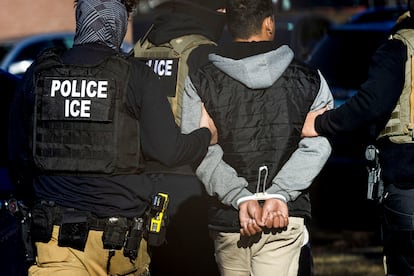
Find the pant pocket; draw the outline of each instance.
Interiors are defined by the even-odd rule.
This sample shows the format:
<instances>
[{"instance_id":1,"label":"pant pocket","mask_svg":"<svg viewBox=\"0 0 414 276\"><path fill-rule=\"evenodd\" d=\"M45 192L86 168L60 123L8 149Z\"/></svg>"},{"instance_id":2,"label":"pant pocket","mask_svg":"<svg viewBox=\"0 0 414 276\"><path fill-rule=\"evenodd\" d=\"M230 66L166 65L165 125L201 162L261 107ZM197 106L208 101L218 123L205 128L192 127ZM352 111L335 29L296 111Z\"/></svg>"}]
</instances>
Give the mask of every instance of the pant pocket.
<instances>
[{"instance_id":1,"label":"pant pocket","mask_svg":"<svg viewBox=\"0 0 414 276\"><path fill-rule=\"evenodd\" d=\"M59 247L57 242L59 227L54 225L53 229L52 236L51 240L47 243L40 242L36 242L37 256L37 262L38 266L49 265L47 264L67 262L70 260L71 256L69 249L64 247Z\"/></svg>"}]
</instances>

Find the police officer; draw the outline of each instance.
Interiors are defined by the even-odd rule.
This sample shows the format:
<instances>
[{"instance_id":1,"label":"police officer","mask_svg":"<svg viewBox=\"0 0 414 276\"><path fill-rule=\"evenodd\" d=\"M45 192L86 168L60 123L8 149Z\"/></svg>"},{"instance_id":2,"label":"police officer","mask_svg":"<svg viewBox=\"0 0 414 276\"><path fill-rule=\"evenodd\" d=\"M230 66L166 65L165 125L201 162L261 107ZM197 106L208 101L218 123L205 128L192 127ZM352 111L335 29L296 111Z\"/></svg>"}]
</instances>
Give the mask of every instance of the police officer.
<instances>
[{"instance_id":1,"label":"police officer","mask_svg":"<svg viewBox=\"0 0 414 276\"><path fill-rule=\"evenodd\" d=\"M317 113L309 113L301 134L305 136L325 135L329 136L357 132L362 139L366 134L375 141L379 150L379 160L381 168L381 176L385 186L385 190L382 208L383 224L382 222L384 252L386 263L386 275L414 275L414 227L413 223L414 215L414 170L410 169L414 166L414 148L412 132L413 105L410 99L412 87L412 49L409 45L414 43L414 22L413 18L414 6L414 1L408 1L408 11L394 27L391 31L391 38L381 45L373 55L367 79L361 86L356 95L336 109L327 111L321 115Z\"/></svg>"},{"instance_id":2,"label":"police officer","mask_svg":"<svg viewBox=\"0 0 414 276\"><path fill-rule=\"evenodd\" d=\"M214 51L223 31L225 24L225 18L224 9L226 0L173 0L164 2L154 10L158 15L146 35L137 42L134 48L135 56L142 57L150 57L152 52L157 53L158 60L150 60L146 62L156 72L167 85L171 84L172 88L168 94L177 124L180 124L182 101L181 97L188 72L194 72L202 65L208 62L208 54ZM152 250L152 269L151 274L155 276L160 275L200 275L213 276L218 274L213 255L213 245L208 233L207 222L207 197L203 186L194 174L193 169L189 166L166 167L158 162L151 162L148 167L148 171L158 190L167 192L170 196L168 211L169 215L166 236L166 243ZM180 53L179 58L180 66L174 66L172 58L176 53ZM173 82L165 81L173 78ZM160 54L165 52L165 58ZM186 259L185 265L181 262Z\"/></svg>"},{"instance_id":3,"label":"police officer","mask_svg":"<svg viewBox=\"0 0 414 276\"><path fill-rule=\"evenodd\" d=\"M10 153L13 169L20 172L20 184L32 176L35 198L35 203L32 209L32 237L36 243L37 255L36 264L29 268L29 275L50 275L57 272L69 275L148 275L150 258L147 249L147 241L145 233L148 207L152 197L157 191L144 173L146 159L155 159L167 166L197 163L203 158L210 143L216 141L215 131L211 121L204 117L202 124L212 129L201 128L188 135L182 135L176 125L167 100L160 88L156 75L142 62L120 53L120 46L126 33L129 15L135 4L135 0L77 0L76 5L76 32L73 48L65 52L56 49L48 50L37 59L24 76L23 83L17 93L11 110Z\"/></svg>"}]
</instances>

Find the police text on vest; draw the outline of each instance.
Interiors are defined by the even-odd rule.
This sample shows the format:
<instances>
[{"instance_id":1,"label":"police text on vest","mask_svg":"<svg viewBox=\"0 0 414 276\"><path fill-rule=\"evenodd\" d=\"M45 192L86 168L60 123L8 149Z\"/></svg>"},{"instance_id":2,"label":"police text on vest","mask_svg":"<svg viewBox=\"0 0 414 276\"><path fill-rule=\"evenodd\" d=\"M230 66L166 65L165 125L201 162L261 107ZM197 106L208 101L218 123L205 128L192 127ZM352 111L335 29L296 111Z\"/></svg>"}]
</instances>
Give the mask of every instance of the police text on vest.
<instances>
[{"instance_id":1,"label":"police text on vest","mask_svg":"<svg viewBox=\"0 0 414 276\"><path fill-rule=\"evenodd\" d=\"M172 74L172 70L173 60L170 59L164 60L159 59L161 60L155 59L157 60L148 60L146 63L148 66L152 68L155 73L159 76L171 76Z\"/></svg>"},{"instance_id":2,"label":"police text on vest","mask_svg":"<svg viewBox=\"0 0 414 276\"><path fill-rule=\"evenodd\" d=\"M74 117L89 118L90 116L91 98L107 98L108 85L108 81L102 80L98 81L90 80L81 80L79 84L77 80L52 80L50 92L50 97L56 97L57 94L65 98L65 117Z\"/></svg>"}]
</instances>

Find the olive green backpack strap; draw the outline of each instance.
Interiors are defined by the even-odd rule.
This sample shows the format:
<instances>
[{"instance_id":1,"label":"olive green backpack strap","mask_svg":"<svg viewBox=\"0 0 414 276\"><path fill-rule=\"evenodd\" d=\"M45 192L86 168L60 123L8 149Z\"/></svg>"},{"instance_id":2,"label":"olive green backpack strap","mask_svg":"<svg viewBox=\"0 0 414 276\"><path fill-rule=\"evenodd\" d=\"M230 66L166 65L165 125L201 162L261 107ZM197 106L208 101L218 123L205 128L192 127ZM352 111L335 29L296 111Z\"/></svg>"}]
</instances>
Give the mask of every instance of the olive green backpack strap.
<instances>
[{"instance_id":1,"label":"olive green backpack strap","mask_svg":"<svg viewBox=\"0 0 414 276\"><path fill-rule=\"evenodd\" d=\"M203 44L215 45L217 44L204 36L196 34L192 34L176 38L160 45L154 45L144 36L143 40L138 41L134 47L134 56L145 61L147 65L151 67L160 77L167 94L177 124L180 125L181 121L182 100L184 89L186 79L188 75L188 67L187 60L193 49L194 49Z\"/></svg>"}]
</instances>

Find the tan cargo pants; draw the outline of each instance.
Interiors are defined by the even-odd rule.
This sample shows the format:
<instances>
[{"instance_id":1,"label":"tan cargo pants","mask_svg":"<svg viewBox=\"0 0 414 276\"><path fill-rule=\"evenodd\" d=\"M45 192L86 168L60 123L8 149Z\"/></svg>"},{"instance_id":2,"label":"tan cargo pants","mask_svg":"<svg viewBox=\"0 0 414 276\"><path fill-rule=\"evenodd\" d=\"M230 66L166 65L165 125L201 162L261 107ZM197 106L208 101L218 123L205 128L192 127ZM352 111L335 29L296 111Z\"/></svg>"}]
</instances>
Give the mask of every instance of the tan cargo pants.
<instances>
[{"instance_id":1,"label":"tan cargo pants","mask_svg":"<svg viewBox=\"0 0 414 276\"><path fill-rule=\"evenodd\" d=\"M59 276L66 276L113 275L134 275L139 276L144 274L149 271L150 257L147 250L147 242L142 239L137 258L131 262L129 258L124 256L122 250L116 250L114 256L110 259L109 274L107 272L107 267L109 255L109 250L103 248L102 235L103 231L89 231L88 237L84 251L80 251L69 247L59 247L57 241L59 230L59 226L54 226L52 238L48 243L36 242L37 255L36 260L37 263L29 268L29 276L36 276L48 275Z\"/></svg>"},{"instance_id":2,"label":"tan cargo pants","mask_svg":"<svg viewBox=\"0 0 414 276\"><path fill-rule=\"evenodd\" d=\"M241 238L240 233L234 233L212 232L215 248L215 256L218 267L222 276L260 276L267 275L290 276L297 276L299 265L299 259L301 248L303 244L305 236L305 228L303 218L293 217L289 217L289 224L286 230L274 233L263 233L247 238Z\"/></svg>"}]
</instances>

